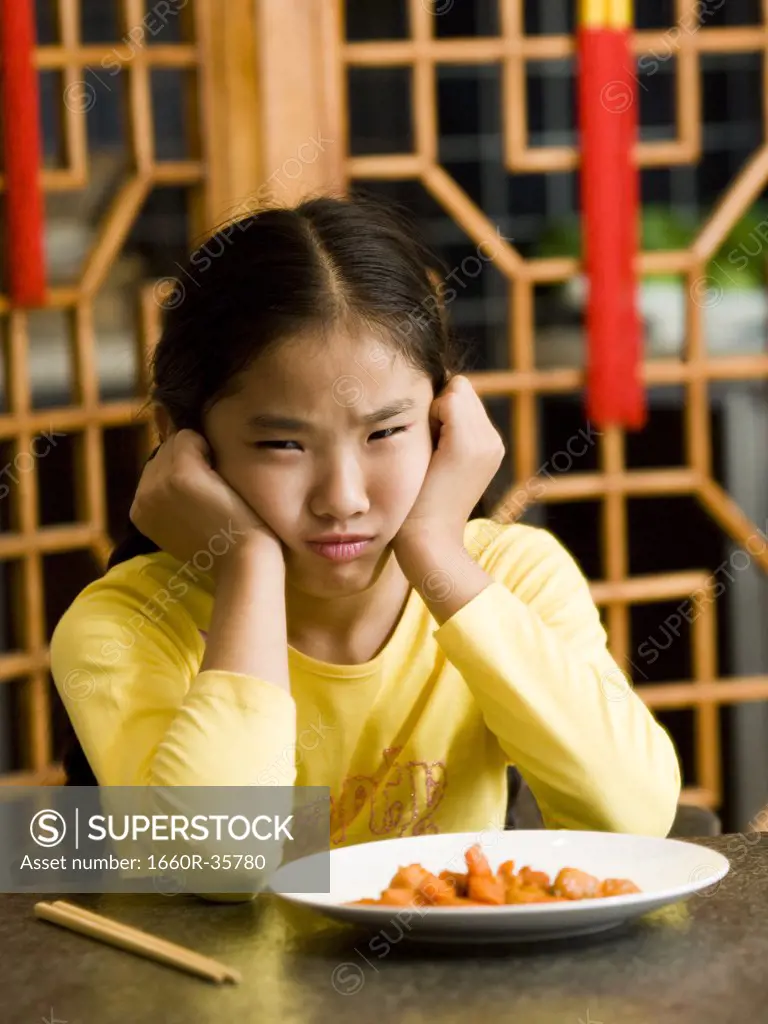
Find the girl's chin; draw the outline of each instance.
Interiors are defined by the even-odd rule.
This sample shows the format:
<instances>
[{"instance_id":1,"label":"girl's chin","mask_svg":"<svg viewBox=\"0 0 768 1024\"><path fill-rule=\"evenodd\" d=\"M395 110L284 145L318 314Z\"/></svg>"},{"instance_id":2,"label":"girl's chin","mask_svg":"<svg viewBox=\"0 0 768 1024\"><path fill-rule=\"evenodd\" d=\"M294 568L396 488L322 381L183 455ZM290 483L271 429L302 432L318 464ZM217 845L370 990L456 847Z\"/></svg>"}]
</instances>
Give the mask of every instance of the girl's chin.
<instances>
[{"instance_id":1,"label":"girl's chin","mask_svg":"<svg viewBox=\"0 0 768 1024\"><path fill-rule=\"evenodd\" d=\"M315 578L310 580L306 577L296 580L290 580L290 584L293 590L301 592L306 598L324 600L347 598L362 594L374 585L375 579L369 575L365 577L360 576L331 579L321 579Z\"/></svg>"}]
</instances>

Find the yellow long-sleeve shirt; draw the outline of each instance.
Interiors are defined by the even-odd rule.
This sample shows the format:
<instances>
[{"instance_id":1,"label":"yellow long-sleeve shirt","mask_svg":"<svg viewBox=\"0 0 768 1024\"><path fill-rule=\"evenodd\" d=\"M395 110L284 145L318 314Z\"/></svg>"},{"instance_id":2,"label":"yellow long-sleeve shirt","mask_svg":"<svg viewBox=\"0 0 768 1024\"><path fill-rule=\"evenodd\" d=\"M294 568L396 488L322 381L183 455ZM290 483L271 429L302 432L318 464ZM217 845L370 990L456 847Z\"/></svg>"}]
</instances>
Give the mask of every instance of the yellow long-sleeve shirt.
<instances>
[{"instance_id":1,"label":"yellow long-sleeve shirt","mask_svg":"<svg viewBox=\"0 0 768 1024\"><path fill-rule=\"evenodd\" d=\"M679 765L671 739L622 676L606 647L606 636L586 581L571 556L547 530L480 519L466 524L465 550L495 581L439 627L415 589L385 649L366 664L333 666L289 647L290 694L262 679L228 671L199 670L213 604L212 579L164 553L139 556L113 568L79 595L57 625L51 644L52 676L100 785L320 785L330 787L332 846L414 834L503 828L506 803L506 764L514 763L531 788L548 826L666 835L673 821L680 789Z\"/></svg>"}]
</instances>

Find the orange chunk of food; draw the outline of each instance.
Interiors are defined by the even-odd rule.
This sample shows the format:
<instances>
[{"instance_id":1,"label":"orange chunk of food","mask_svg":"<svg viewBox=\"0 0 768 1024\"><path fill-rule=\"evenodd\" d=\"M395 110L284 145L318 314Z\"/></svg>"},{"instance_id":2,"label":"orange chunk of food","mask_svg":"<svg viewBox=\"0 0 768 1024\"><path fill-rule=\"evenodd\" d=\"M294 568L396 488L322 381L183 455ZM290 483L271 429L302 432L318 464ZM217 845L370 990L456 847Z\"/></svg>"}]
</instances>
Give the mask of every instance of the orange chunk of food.
<instances>
[{"instance_id":1,"label":"orange chunk of food","mask_svg":"<svg viewBox=\"0 0 768 1024\"><path fill-rule=\"evenodd\" d=\"M535 870L528 866L521 868L518 874L521 883L526 886L539 887L546 890L550 888L550 880L548 874L544 872Z\"/></svg>"},{"instance_id":2,"label":"orange chunk of food","mask_svg":"<svg viewBox=\"0 0 768 1024\"><path fill-rule=\"evenodd\" d=\"M637 893L641 892L640 888L631 881L626 879L605 879L600 886L599 896L606 897Z\"/></svg>"},{"instance_id":3,"label":"orange chunk of food","mask_svg":"<svg viewBox=\"0 0 768 1024\"><path fill-rule=\"evenodd\" d=\"M507 884L515 878L515 860L507 860L500 865L497 872L498 876Z\"/></svg>"},{"instance_id":4,"label":"orange chunk of food","mask_svg":"<svg viewBox=\"0 0 768 1024\"><path fill-rule=\"evenodd\" d=\"M396 906L423 906L426 902L423 896L417 891L410 889L391 887L383 891L379 902L381 905Z\"/></svg>"},{"instance_id":5,"label":"orange chunk of food","mask_svg":"<svg viewBox=\"0 0 768 1024\"><path fill-rule=\"evenodd\" d=\"M370 898L350 901L348 905L368 906L372 905L406 907L443 907L492 906L561 902L591 898L600 898L640 892L639 886L627 879L613 878L601 880L579 869L568 867L562 868L552 884L547 873L525 865L516 875L514 860L506 861L493 871L479 844L474 844L465 853L468 872L461 873L446 869L437 876L418 863L400 866L389 884L378 899Z\"/></svg>"},{"instance_id":6,"label":"orange chunk of food","mask_svg":"<svg viewBox=\"0 0 768 1024\"><path fill-rule=\"evenodd\" d=\"M417 891L423 897L427 904L440 904L447 900L455 898L456 894L453 887L450 882L433 875L429 875L420 882Z\"/></svg>"},{"instance_id":7,"label":"orange chunk of food","mask_svg":"<svg viewBox=\"0 0 768 1024\"><path fill-rule=\"evenodd\" d=\"M483 853L479 844L475 844L466 851L465 856L469 876L481 877L479 876L493 877L493 872L487 859Z\"/></svg>"},{"instance_id":8,"label":"orange chunk of food","mask_svg":"<svg viewBox=\"0 0 768 1024\"><path fill-rule=\"evenodd\" d=\"M518 885L506 889L505 896L505 904L520 904L543 903L560 901L564 901L564 897L552 896L544 890L539 887L533 886L522 886Z\"/></svg>"},{"instance_id":9,"label":"orange chunk of food","mask_svg":"<svg viewBox=\"0 0 768 1024\"><path fill-rule=\"evenodd\" d=\"M501 879L493 877L477 876L470 875L468 886L468 896L472 900L486 904L503 905L505 901L505 884Z\"/></svg>"},{"instance_id":10,"label":"orange chunk of food","mask_svg":"<svg viewBox=\"0 0 768 1024\"><path fill-rule=\"evenodd\" d=\"M558 874L552 887L553 895L562 896L572 900L598 897L600 893L600 881L595 877L575 868L563 868Z\"/></svg>"},{"instance_id":11,"label":"orange chunk of food","mask_svg":"<svg viewBox=\"0 0 768 1024\"><path fill-rule=\"evenodd\" d=\"M467 874L455 872L448 870L444 870L438 877L448 882L453 887L455 895L459 897L466 897L467 891L468 878Z\"/></svg>"},{"instance_id":12,"label":"orange chunk of food","mask_svg":"<svg viewBox=\"0 0 768 1024\"><path fill-rule=\"evenodd\" d=\"M400 867L390 882L390 888L417 889L419 885L426 877L430 877L430 873L423 867L419 864L412 864L406 866Z\"/></svg>"}]
</instances>

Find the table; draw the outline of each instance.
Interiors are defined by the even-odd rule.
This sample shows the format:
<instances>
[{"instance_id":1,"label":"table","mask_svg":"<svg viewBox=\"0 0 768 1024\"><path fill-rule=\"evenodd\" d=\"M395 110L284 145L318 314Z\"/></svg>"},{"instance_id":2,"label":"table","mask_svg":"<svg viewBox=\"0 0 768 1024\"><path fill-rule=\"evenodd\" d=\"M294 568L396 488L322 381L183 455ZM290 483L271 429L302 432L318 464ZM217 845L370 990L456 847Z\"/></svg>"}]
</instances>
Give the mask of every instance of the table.
<instances>
[{"instance_id":1,"label":"table","mask_svg":"<svg viewBox=\"0 0 768 1024\"><path fill-rule=\"evenodd\" d=\"M63 897L190 946L243 970L241 986L218 986L36 920L31 910L36 899L54 900L56 895L0 894L0 1016L6 1024L38 1024L41 1020L72 1024L119 1024L142 1021L170 1024L247 1023L317 1024L378 1021L411 1024L466 1024L513 1021L526 1024L719 1024L733 1020L764 1020L768 1001L768 833L759 838L729 835L695 841L726 853L732 870L716 890L646 916L634 924L590 938L517 947L510 945L461 949L400 943L393 927L389 954L378 960L367 947L371 937L265 895L247 904L212 904L186 896L94 894Z\"/></svg>"}]
</instances>

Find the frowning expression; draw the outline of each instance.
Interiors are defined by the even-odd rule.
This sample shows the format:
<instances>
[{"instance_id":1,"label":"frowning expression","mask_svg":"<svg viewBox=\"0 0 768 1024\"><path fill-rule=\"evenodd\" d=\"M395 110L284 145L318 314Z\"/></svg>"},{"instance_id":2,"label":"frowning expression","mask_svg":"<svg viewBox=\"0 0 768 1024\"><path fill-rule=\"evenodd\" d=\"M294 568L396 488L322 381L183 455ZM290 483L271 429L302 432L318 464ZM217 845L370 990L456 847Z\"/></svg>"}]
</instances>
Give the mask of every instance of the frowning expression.
<instances>
[{"instance_id":1,"label":"frowning expression","mask_svg":"<svg viewBox=\"0 0 768 1024\"><path fill-rule=\"evenodd\" d=\"M432 380L409 365L391 348L371 335L328 334L292 340L262 355L238 376L230 393L218 401L204 418L204 430L215 454L217 471L248 503L285 545L286 565L290 580L307 592L328 595L370 585L387 560L391 542L417 498L433 452L428 412L434 397ZM371 539L356 559L342 562L329 561L309 542L331 535L362 535Z\"/></svg>"}]
</instances>

